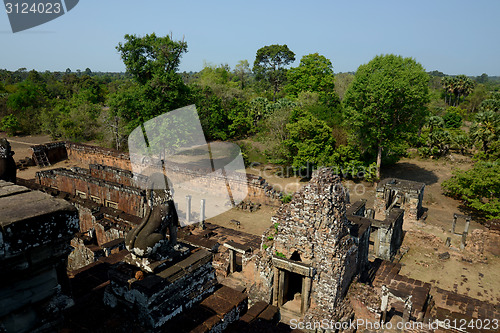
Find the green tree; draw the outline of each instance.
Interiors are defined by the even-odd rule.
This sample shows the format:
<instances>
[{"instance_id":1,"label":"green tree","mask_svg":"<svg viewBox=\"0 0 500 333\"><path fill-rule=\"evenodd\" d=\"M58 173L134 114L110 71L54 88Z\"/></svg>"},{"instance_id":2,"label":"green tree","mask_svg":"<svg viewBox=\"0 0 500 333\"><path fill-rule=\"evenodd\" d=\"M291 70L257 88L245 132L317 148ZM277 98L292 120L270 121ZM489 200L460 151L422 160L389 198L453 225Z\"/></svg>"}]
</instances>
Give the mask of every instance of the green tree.
<instances>
[{"instance_id":1,"label":"green tree","mask_svg":"<svg viewBox=\"0 0 500 333\"><path fill-rule=\"evenodd\" d=\"M446 111L446 112L443 116L444 126L447 128L453 128L457 129L461 127L462 123L462 117L460 114L460 109L456 107L449 107Z\"/></svg>"},{"instance_id":2,"label":"green tree","mask_svg":"<svg viewBox=\"0 0 500 333\"><path fill-rule=\"evenodd\" d=\"M354 75L350 73L337 73L335 77L335 90L340 100L342 100L349 86L354 79Z\"/></svg>"},{"instance_id":3,"label":"green tree","mask_svg":"<svg viewBox=\"0 0 500 333\"><path fill-rule=\"evenodd\" d=\"M8 107L14 110L25 110L29 108L37 108L45 104L46 100L45 95L45 90L43 86L34 82L30 80L25 80L17 85L17 88L15 92L9 95L7 102Z\"/></svg>"},{"instance_id":4,"label":"green tree","mask_svg":"<svg viewBox=\"0 0 500 333\"><path fill-rule=\"evenodd\" d=\"M175 41L169 36L161 37L157 37L155 33L141 37L134 35L125 34L125 43L119 43L116 49L121 53L121 57L128 71L139 83L144 84L151 80L156 76L177 71L179 66L181 57L187 50L187 43L184 41Z\"/></svg>"},{"instance_id":5,"label":"green tree","mask_svg":"<svg viewBox=\"0 0 500 333\"><path fill-rule=\"evenodd\" d=\"M479 106L479 108L481 112L488 111L493 111L495 112L500 111L500 99L496 99L490 98L491 99L487 99L483 100Z\"/></svg>"},{"instance_id":6,"label":"green tree","mask_svg":"<svg viewBox=\"0 0 500 333\"><path fill-rule=\"evenodd\" d=\"M380 170L382 159L382 152L384 148L405 139L404 133L413 133L417 131L427 113L426 103L428 102L428 76L422 66L413 59L394 55L381 55L376 57L368 63L359 67L353 81L345 95L343 101L347 126L352 130L352 134L357 138L364 147L377 151L377 178L380 178Z\"/></svg>"},{"instance_id":7,"label":"green tree","mask_svg":"<svg viewBox=\"0 0 500 333\"><path fill-rule=\"evenodd\" d=\"M443 77L441 81L445 92L445 103L451 106L456 106L460 104L462 98L466 97L473 92L474 88L474 81L466 76L462 74L454 77Z\"/></svg>"},{"instance_id":8,"label":"green tree","mask_svg":"<svg viewBox=\"0 0 500 333\"><path fill-rule=\"evenodd\" d=\"M470 129L470 134L471 138L476 144L480 144L484 153L488 155L490 148L490 144L491 144L500 139L500 113L490 110L480 112L476 115L475 120Z\"/></svg>"},{"instance_id":9,"label":"green tree","mask_svg":"<svg viewBox=\"0 0 500 333\"><path fill-rule=\"evenodd\" d=\"M174 41L170 36L158 37L154 34L139 37L134 35L125 35L125 43L120 43L116 48L120 53L128 72L137 84L134 89L130 88L121 92L116 92L117 96L111 96L111 115L120 117L128 122L127 127L131 129L143 122L164 113L186 105L189 98L189 89L184 83L181 76L177 72L182 54L187 51L187 43L183 41Z\"/></svg>"},{"instance_id":10,"label":"green tree","mask_svg":"<svg viewBox=\"0 0 500 333\"><path fill-rule=\"evenodd\" d=\"M298 67L292 68L287 72L287 84L285 87L285 91L295 97L297 97L300 92L318 92L320 99L323 104L331 104L339 99L335 95L335 81L332 63L329 59L316 53L303 56Z\"/></svg>"},{"instance_id":11,"label":"green tree","mask_svg":"<svg viewBox=\"0 0 500 333\"><path fill-rule=\"evenodd\" d=\"M284 67L295 61L295 54L290 50L286 44L285 45L273 44L274 45L264 46L257 51L256 58L254 62L253 71L255 74L257 80L264 80L270 83L273 89L273 101L276 101L276 95L286 78L286 70Z\"/></svg>"},{"instance_id":12,"label":"green tree","mask_svg":"<svg viewBox=\"0 0 500 333\"><path fill-rule=\"evenodd\" d=\"M491 219L500 218L500 164L497 162L485 162L481 161L475 163L474 167L470 170L466 171L458 170L454 171L452 178L442 183L445 194L452 197L463 201L465 205L469 208L477 211L486 217Z\"/></svg>"},{"instance_id":13,"label":"green tree","mask_svg":"<svg viewBox=\"0 0 500 333\"><path fill-rule=\"evenodd\" d=\"M487 74L485 73L484 72L481 76L477 76L476 78L476 82L484 84L488 82L488 78L489 79Z\"/></svg>"},{"instance_id":14,"label":"green tree","mask_svg":"<svg viewBox=\"0 0 500 333\"><path fill-rule=\"evenodd\" d=\"M469 114L474 113L476 112L481 104L488 96L488 92L484 84L478 84L475 88L473 92L466 98L465 102L467 102L466 106Z\"/></svg>"},{"instance_id":15,"label":"green tree","mask_svg":"<svg viewBox=\"0 0 500 333\"><path fill-rule=\"evenodd\" d=\"M0 129L6 132L9 136L13 136L16 132L20 130L20 125L18 120L16 116L15 116L11 114L4 116L0 121Z\"/></svg>"},{"instance_id":16,"label":"green tree","mask_svg":"<svg viewBox=\"0 0 500 333\"><path fill-rule=\"evenodd\" d=\"M316 118L309 113L299 109L295 109L292 113L291 122L285 126L288 132L288 139L284 142L288 149L290 158L292 162L292 166L297 170L319 166L328 166L331 162L331 157L335 148L335 140L331 134L332 130L322 121Z\"/></svg>"},{"instance_id":17,"label":"green tree","mask_svg":"<svg viewBox=\"0 0 500 333\"><path fill-rule=\"evenodd\" d=\"M240 82L241 88L242 89L244 89L248 81L248 78L251 72L249 65L249 62L246 60L240 60L235 67L234 72Z\"/></svg>"}]
</instances>

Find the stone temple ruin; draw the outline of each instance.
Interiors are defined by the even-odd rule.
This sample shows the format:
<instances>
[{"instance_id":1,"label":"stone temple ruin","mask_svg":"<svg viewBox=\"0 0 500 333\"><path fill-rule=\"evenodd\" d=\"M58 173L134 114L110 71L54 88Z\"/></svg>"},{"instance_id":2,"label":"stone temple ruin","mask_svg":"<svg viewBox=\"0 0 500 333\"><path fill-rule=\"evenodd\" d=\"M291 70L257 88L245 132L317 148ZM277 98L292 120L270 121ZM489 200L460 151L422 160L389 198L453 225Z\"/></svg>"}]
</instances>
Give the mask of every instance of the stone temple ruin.
<instances>
[{"instance_id":1,"label":"stone temple ruin","mask_svg":"<svg viewBox=\"0 0 500 333\"><path fill-rule=\"evenodd\" d=\"M404 220L408 222L420 220L424 212L422 206L425 184L423 183L399 179L393 178L387 178L380 182L377 188L374 206L375 206L375 214L381 216L388 215L393 208L404 209Z\"/></svg>"},{"instance_id":2,"label":"stone temple ruin","mask_svg":"<svg viewBox=\"0 0 500 333\"><path fill-rule=\"evenodd\" d=\"M339 178L329 169L321 169L307 185L295 194L289 205L282 206L272 220L274 225L263 239L263 252L256 265L256 276L262 280L257 282L262 290L257 292L264 300L277 306L286 311L288 316L299 318L303 316L318 319L322 316L329 319L335 318L339 302L345 295L352 279L359 269L361 257L356 239L349 235L349 223L345 215L345 195Z\"/></svg>"},{"instance_id":3,"label":"stone temple ruin","mask_svg":"<svg viewBox=\"0 0 500 333\"><path fill-rule=\"evenodd\" d=\"M357 299L361 296L375 321L386 321L388 312L397 311L405 321L442 320L461 316L456 309L473 304L473 319L499 316L488 304L439 289L433 292L429 284L399 274L401 266L396 260L404 237L403 224L422 218L424 184L397 179L383 180L378 186L373 210L366 207L366 201L350 203L339 178L329 169L318 169L308 184L294 194L291 203L281 204L282 194L261 178L249 175L240 181L248 186L247 206L256 207L260 205L276 207L277 211L265 233L260 237L238 230L238 224L231 229L206 222L202 213L204 201L190 197L182 202L173 202L168 189L161 191L144 190L139 184L157 180L133 175L128 155L113 150L73 143L53 143L33 147L33 159L41 166L48 166L65 159L81 167L44 169L32 180L17 179L18 185L0 181L0 266L2 270L0 293L0 332L20 332L52 330L91 331L121 327L129 331L222 332L292 331L288 325L294 319L306 321L328 320L341 321L358 318ZM199 215L190 214L192 204L201 208ZM172 205L181 206L180 217L173 213ZM185 226L189 218L200 223Z\"/></svg>"}]
</instances>

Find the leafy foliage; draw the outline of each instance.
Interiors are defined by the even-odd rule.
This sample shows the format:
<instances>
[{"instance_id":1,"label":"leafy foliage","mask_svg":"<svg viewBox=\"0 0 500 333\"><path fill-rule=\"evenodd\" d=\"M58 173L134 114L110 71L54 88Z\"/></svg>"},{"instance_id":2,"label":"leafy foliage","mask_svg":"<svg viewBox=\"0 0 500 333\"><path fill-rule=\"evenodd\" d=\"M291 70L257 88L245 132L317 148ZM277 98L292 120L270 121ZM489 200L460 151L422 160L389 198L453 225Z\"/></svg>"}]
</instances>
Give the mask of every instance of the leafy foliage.
<instances>
[{"instance_id":1,"label":"leafy foliage","mask_svg":"<svg viewBox=\"0 0 500 333\"><path fill-rule=\"evenodd\" d=\"M16 132L20 130L20 125L18 120L16 116L9 114L2 118L0 122L0 129L6 132L7 132L7 134L11 136L15 134Z\"/></svg>"},{"instance_id":2,"label":"leafy foliage","mask_svg":"<svg viewBox=\"0 0 500 333\"><path fill-rule=\"evenodd\" d=\"M295 61L295 54L290 50L286 44L285 45L273 44L274 45L264 46L257 51L256 58L254 62L253 71L256 75L256 79L260 81L265 80L273 87L273 101L276 101L276 95L286 78L286 71L284 67L294 61Z\"/></svg>"},{"instance_id":3,"label":"leafy foliage","mask_svg":"<svg viewBox=\"0 0 500 333\"><path fill-rule=\"evenodd\" d=\"M150 81L159 79L165 73L169 73L176 72L178 68L182 54L187 51L187 43L183 41L175 41L169 36L161 37L157 37L155 33L141 37L134 35L125 34L126 43L118 43L117 49L121 54L122 59L127 69L140 84L145 84Z\"/></svg>"},{"instance_id":4,"label":"leafy foliage","mask_svg":"<svg viewBox=\"0 0 500 333\"><path fill-rule=\"evenodd\" d=\"M402 141L406 138L400 133L413 133L417 131L427 113L426 103L428 102L428 76L421 65L412 59L394 55L382 55L376 57L368 63L359 67L354 80L345 94L343 102L346 121L349 125L353 138L361 143L362 148L378 151L377 164L379 171L382 152L383 148L398 141Z\"/></svg>"},{"instance_id":5,"label":"leafy foliage","mask_svg":"<svg viewBox=\"0 0 500 333\"><path fill-rule=\"evenodd\" d=\"M482 214L487 218L500 218L500 164L497 162L477 162L471 170L465 171L454 171L453 177L442 184L445 194L463 201L466 206Z\"/></svg>"},{"instance_id":6,"label":"leafy foliage","mask_svg":"<svg viewBox=\"0 0 500 333\"><path fill-rule=\"evenodd\" d=\"M299 109L295 109L292 114L292 119L290 123L285 126L289 133L289 137L285 142L289 152L289 156L292 162L291 165L297 170L301 170L305 168L309 168L315 166L325 166L329 165L330 159L335 147L335 142L331 134L331 129L322 121L314 117L310 114Z\"/></svg>"},{"instance_id":7,"label":"leafy foliage","mask_svg":"<svg viewBox=\"0 0 500 333\"><path fill-rule=\"evenodd\" d=\"M462 123L462 117L456 107L449 107L443 117L444 125L447 128L454 128L456 129L461 127Z\"/></svg>"},{"instance_id":8,"label":"leafy foliage","mask_svg":"<svg viewBox=\"0 0 500 333\"><path fill-rule=\"evenodd\" d=\"M293 96L297 96L301 92L317 92L319 96L319 101L324 104L329 105L338 103L338 98L335 93L335 88L333 68L331 61L325 57L316 53L303 56L298 67L292 68L287 72L287 85L284 87L286 92Z\"/></svg>"},{"instance_id":9,"label":"leafy foliage","mask_svg":"<svg viewBox=\"0 0 500 333\"><path fill-rule=\"evenodd\" d=\"M491 144L492 144L500 139L500 113L492 111L484 111L478 113L475 118L475 120L470 129L470 134L473 142L480 145L483 153L488 154L491 149Z\"/></svg>"},{"instance_id":10,"label":"leafy foliage","mask_svg":"<svg viewBox=\"0 0 500 333\"><path fill-rule=\"evenodd\" d=\"M441 79L445 95L445 103L455 106L460 104L461 100L467 96L473 91L474 87L474 81L466 76L464 75L459 75L454 77L446 76Z\"/></svg>"}]
</instances>

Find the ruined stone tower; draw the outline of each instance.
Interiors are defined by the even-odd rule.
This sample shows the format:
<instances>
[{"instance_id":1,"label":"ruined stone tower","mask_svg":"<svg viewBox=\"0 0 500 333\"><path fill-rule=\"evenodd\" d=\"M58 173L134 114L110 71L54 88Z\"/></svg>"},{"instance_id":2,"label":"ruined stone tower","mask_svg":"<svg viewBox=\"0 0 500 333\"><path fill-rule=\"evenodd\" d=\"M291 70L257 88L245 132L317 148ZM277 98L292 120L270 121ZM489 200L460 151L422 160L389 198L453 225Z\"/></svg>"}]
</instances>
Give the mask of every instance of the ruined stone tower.
<instances>
[{"instance_id":1,"label":"ruined stone tower","mask_svg":"<svg viewBox=\"0 0 500 333\"><path fill-rule=\"evenodd\" d=\"M332 170L324 168L317 171L309 183L296 193L290 203L281 207L276 215L272 218L273 226L263 237L261 262L257 266L259 284L264 292L267 288L268 301L281 308L282 317L288 313L289 317L336 318L338 301L342 299L357 269L358 247L349 233L349 224L345 214L346 208L345 193L339 179Z\"/></svg>"}]
</instances>

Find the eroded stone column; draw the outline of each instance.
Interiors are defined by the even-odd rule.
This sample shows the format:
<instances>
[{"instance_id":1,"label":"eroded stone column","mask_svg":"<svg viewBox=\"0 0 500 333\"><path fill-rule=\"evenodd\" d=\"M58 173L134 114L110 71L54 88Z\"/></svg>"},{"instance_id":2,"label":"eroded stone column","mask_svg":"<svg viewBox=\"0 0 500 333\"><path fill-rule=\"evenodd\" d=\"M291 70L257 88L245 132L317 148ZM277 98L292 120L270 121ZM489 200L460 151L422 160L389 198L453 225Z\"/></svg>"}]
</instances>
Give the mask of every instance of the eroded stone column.
<instances>
[{"instance_id":1,"label":"eroded stone column","mask_svg":"<svg viewBox=\"0 0 500 333\"><path fill-rule=\"evenodd\" d=\"M229 265L230 273L233 273L235 270L236 262L236 258L235 251L231 249L229 249Z\"/></svg>"},{"instance_id":2,"label":"eroded stone column","mask_svg":"<svg viewBox=\"0 0 500 333\"><path fill-rule=\"evenodd\" d=\"M453 219L451 230L451 233L454 234L455 234L456 225L457 219L457 214L454 214Z\"/></svg>"},{"instance_id":3,"label":"eroded stone column","mask_svg":"<svg viewBox=\"0 0 500 333\"><path fill-rule=\"evenodd\" d=\"M205 229L205 223L204 225L205 219L205 205L206 201L205 199L201 199L200 210L200 215L199 226L201 229Z\"/></svg>"},{"instance_id":4,"label":"eroded stone column","mask_svg":"<svg viewBox=\"0 0 500 333\"><path fill-rule=\"evenodd\" d=\"M191 197L190 195L186 195L186 223L188 224L190 223L191 213Z\"/></svg>"},{"instance_id":5,"label":"eroded stone column","mask_svg":"<svg viewBox=\"0 0 500 333\"><path fill-rule=\"evenodd\" d=\"M281 270L279 270L279 277L278 294L278 298L277 303L279 308L280 307L283 305L284 301L284 295L285 289L284 291L285 285L285 271Z\"/></svg>"},{"instance_id":6,"label":"eroded stone column","mask_svg":"<svg viewBox=\"0 0 500 333\"><path fill-rule=\"evenodd\" d=\"M463 250L464 249L466 245L466 241L468 233L468 232L470 225L470 217L466 217L465 227L463 232L462 235L460 248Z\"/></svg>"},{"instance_id":7,"label":"eroded stone column","mask_svg":"<svg viewBox=\"0 0 500 333\"><path fill-rule=\"evenodd\" d=\"M382 285L381 290L381 322L384 323L385 323L386 319L389 296L389 293L388 288L384 285Z\"/></svg>"},{"instance_id":8,"label":"eroded stone column","mask_svg":"<svg viewBox=\"0 0 500 333\"><path fill-rule=\"evenodd\" d=\"M273 296L272 303L274 306L278 306L279 287L279 268L278 270L275 266L273 269L274 274L273 277Z\"/></svg>"},{"instance_id":9,"label":"eroded stone column","mask_svg":"<svg viewBox=\"0 0 500 333\"><path fill-rule=\"evenodd\" d=\"M311 287L312 280L311 277L305 276L304 278L303 276L302 287L302 293L301 310L301 314L303 314L308 310L309 306L309 302Z\"/></svg>"},{"instance_id":10,"label":"eroded stone column","mask_svg":"<svg viewBox=\"0 0 500 333\"><path fill-rule=\"evenodd\" d=\"M405 303L403 315L403 323L409 322L412 309L412 300L411 302L412 295L411 295L406 299Z\"/></svg>"}]
</instances>

